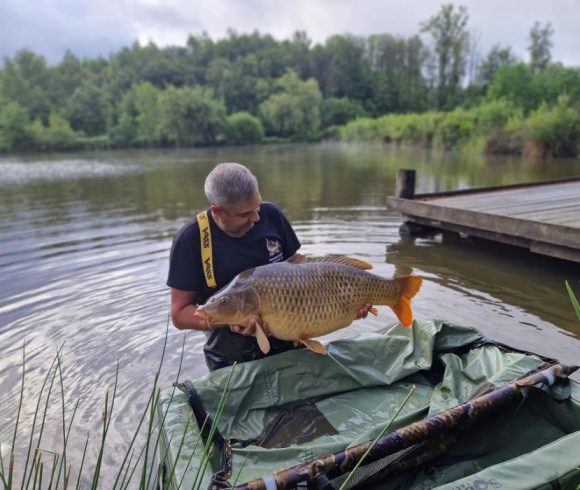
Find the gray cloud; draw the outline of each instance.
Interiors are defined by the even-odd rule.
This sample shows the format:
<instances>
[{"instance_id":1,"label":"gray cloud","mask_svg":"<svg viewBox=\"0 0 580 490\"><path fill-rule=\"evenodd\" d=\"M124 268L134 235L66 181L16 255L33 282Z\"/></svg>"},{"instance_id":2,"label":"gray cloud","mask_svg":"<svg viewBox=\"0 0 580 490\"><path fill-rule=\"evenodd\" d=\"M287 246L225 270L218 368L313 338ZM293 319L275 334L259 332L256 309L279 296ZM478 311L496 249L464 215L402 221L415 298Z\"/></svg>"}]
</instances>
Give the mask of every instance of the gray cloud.
<instances>
[{"instance_id":1,"label":"gray cloud","mask_svg":"<svg viewBox=\"0 0 580 490\"><path fill-rule=\"evenodd\" d=\"M130 0L2 0L0 4L0 57L13 56L19 49L28 48L45 56L50 63L58 63L67 48L81 57L105 56L135 41L146 42L150 40L162 46L172 44L183 45L189 34L200 34L205 31L214 39L226 36L229 28L241 33L257 30L263 33L269 33L280 39L290 37L295 30L305 30L315 42L322 42L331 35L346 32L363 36L379 33L388 33L407 37L419 33L420 23L436 13L441 5L448 1L416 0L399 1L391 0L297 0L293 2L265 0ZM580 65L580 2L573 0L548 1L544 0L467 0L456 3L467 6L470 16L470 28L478 33L479 47L483 54L495 43L511 47L520 58L525 58L529 31L534 21L551 22L555 31L553 57L569 65Z\"/></svg>"}]
</instances>

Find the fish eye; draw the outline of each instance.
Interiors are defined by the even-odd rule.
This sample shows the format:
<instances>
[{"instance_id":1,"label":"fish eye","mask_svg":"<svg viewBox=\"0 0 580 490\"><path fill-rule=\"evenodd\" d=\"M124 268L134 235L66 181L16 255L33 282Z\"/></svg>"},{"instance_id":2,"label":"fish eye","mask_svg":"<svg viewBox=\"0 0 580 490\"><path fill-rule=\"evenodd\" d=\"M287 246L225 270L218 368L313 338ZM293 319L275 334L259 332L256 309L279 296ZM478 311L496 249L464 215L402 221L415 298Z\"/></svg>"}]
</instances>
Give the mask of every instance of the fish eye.
<instances>
[{"instance_id":1,"label":"fish eye","mask_svg":"<svg viewBox=\"0 0 580 490\"><path fill-rule=\"evenodd\" d=\"M224 296L224 297L219 298L219 301L221 305L225 305L225 304L229 303L229 298Z\"/></svg>"}]
</instances>

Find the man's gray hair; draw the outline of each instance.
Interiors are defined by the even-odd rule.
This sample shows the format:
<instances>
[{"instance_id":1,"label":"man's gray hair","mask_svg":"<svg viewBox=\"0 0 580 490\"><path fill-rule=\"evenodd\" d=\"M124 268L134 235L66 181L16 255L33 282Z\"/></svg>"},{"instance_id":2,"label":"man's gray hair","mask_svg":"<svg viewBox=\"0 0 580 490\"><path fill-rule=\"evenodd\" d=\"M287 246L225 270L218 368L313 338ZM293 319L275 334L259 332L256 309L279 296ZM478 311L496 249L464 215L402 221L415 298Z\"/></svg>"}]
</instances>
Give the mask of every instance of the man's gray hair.
<instances>
[{"instance_id":1,"label":"man's gray hair","mask_svg":"<svg viewBox=\"0 0 580 490\"><path fill-rule=\"evenodd\" d=\"M232 205L252 199L259 191L257 179L246 167L237 163L220 163L207 175L204 188L206 196L210 203L226 209L231 208Z\"/></svg>"}]
</instances>

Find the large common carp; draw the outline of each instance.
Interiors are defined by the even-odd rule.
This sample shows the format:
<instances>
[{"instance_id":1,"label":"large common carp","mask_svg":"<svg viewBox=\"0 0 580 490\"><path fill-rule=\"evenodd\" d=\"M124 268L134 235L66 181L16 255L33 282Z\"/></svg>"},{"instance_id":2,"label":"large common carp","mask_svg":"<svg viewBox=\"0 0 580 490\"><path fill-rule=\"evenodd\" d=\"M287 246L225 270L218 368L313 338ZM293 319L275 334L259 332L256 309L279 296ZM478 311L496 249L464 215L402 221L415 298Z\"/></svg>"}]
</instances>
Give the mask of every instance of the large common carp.
<instances>
[{"instance_id":1,"label":"large common carp","mask_svg":"<svg viewBox=\"0 0 580 490\"><path fill-rule=\"evenodd\" d=\"M308 259L301 256L298 260L271 264L247 270L239 274L226 286L209 299L206 304L198 307L195 316L207 324L240 324L249 319L257 319L256 337L260 348L266 354L270 348L269 342L260 325L265 322L274 337L284 340L300 342L315 352L326 353L324 346L311 337L317 337L348 326L356 319L358 310L368 304L390 306L404 326L410 326L413 318L410 302L421 287L422 279L415 276L404 276L389 280L366 271L371 265L360 260L343 257L328 257ZM372 314L378 313L373 307Z\"/></svg>"}]
</instances>

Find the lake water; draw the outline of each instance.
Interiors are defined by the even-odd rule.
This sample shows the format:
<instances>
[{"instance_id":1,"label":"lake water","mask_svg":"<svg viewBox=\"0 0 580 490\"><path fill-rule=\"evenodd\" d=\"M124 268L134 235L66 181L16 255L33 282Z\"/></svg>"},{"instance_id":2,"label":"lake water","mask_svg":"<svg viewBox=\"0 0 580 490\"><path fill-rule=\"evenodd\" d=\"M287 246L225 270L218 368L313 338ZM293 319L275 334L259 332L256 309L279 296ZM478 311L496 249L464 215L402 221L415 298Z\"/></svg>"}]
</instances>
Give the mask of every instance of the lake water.
<instances>
[{"instance_id":1,"label":"lake water","mask_svg":"<svg viewBox=\"0 0 580 490\"><path fill-rule=\"evenodd\" d=\"M564 287L566 278L580 294L580 268L576 265L533 255L526 251L466 238L441 237L401 240L398 231L402 217L385 209L385 198L394 193L394 178L397 168L417 169L417 193L567 177L580 174L580 160L524 162L518 158L489 159L373 145L335 143L195 150L145 151L6 157L0 159L0 444L5 457L11 438L21 382L23 344L26 352L25 398L19 432L28 438L37 396L57 350L63 346L61 363L65 388L64 399L68 420L76 402L81 401L71 430L69 462L77 469L85 438L90 434L88 461L94 462L101 430L105 392L114 382L117 361L119 366L118 390L101 487L107 489L144 408L158 366L168 326L166 355L159 383L164 388L172 384L178 367L184 335L168 324L169 292L165 284L171 240L176 231L206 205L202 181L216 162L237 161L250 167L258 177L264 199L281 205L303 243L302 252L312 254L336 253L356 256L373 263L376 273L389 277L412 272L424 278L424 286L412 305L417 318L441 318L475 327L498 341L573 363L580 361L580 322L576 320ZM206 372L202 354L203 334L187 333L181 378L195 378ZM389 308L379 307L379 317L367 318L322 340L387 330L396 320ZM51 402L43 448L59 452L62 415L58 376ZM18 450L16 464L22 466L26 455Z\"/></svg>"}]
</instances>

